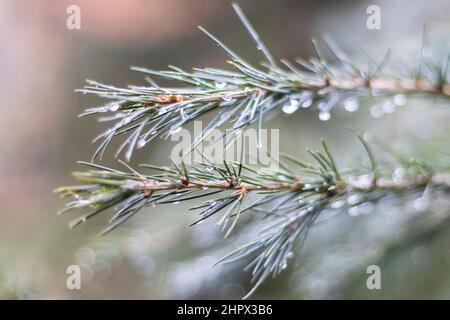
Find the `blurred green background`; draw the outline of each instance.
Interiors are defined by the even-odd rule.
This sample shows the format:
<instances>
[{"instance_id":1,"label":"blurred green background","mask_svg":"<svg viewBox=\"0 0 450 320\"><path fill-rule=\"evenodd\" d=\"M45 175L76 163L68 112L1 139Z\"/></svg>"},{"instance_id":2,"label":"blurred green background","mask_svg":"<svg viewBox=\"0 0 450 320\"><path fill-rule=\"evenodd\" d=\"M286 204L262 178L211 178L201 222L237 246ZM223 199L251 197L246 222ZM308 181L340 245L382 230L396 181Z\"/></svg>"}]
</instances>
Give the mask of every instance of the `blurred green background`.
<instances>
[{"instance_id":1,"label":"blurred green background","mask_svg":"<svg viewBox=\"0 0 450 320\"><path fill-rule=\"evenodd\" d=\"M71 215L57 217L55 212L65 204L51 192L55 187L73 183L70 172L79 168L76 160L89 160L96 147L89 142L104 127L92 118L76 119L84 108L99 105L102 101L92 96L75 93L73 89L82 87L86 78L116 85L145 84L141 74L128 70L132 64L160 70L171 64L187 69L194 67L227 67L225 54L196 28L201 24L253 63L259 63L260 56L227 1L185 0L82 0L60 1L2 0L0 4L0 145L0 298L88 299L131 298L240 298L249 289L248 274L241 272L241 265L210 268L214 262L244 236L225 241L212 221L190 229L185 226L195 219L195 215L176 205L145 210L112 234L100 239L95 236L108 219L107 215L101 215L90 223L71 231L66 228ZM400 231L392 215L408 211L401 206L389 215L379 208L369 216L346 217L312 232L304 253L296 255L296 263L274 280L270 280L254 294L255 298L450 298L450 237L445 232L425 243L413 244L382 260L383 288L379 291L368 290L365 285L365 266L361 254L378 245L369 232L347 236L355 230L379 230L376 234L384 239ZM313 54L309 39L328 33L346 50L367 62L365 52L378 61L389 47L406 66L419 57L423 26L426 21L432 36L440 40L450 29L450 1L355 1L241 0L240 4L274 55L290 59ZM336 114L327 122L320 121L315 112L301 110L292 115L280 115L264 126L281 129L280 150L302 157L304 148L318 145L321 137L325 137L342 163L358 163L364 153L346 127L369 132L396 150L414 152L416 146L434 141L448 147L448 111L438 106L434 109L422 101L412 102L393 113L376 119L362 106L358 112ZM167 163L171 145L163 141L158 141L149 148L135 152L133 163L147 162L162 165ZM66 267L73 264L82 265L82 290L66 289ZM366 7L375 3L381 7L382 29L373 31L366 29ZM81 9L81 30L66 29L66 7L76 3ZM119 166L115 160L104 160L104 165ZM113 158L111 150L106 158Z\"/></svg>"}]
</instances>

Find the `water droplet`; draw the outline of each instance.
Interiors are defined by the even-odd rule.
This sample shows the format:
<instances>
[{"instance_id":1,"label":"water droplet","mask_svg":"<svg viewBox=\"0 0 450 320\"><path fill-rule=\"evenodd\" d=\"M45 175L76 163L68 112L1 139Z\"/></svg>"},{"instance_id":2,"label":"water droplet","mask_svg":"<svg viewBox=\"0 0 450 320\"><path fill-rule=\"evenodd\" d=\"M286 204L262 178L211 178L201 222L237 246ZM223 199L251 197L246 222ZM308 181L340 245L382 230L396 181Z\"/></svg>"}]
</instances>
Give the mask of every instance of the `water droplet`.
<instances>
[{"instance_id":1,"label":"water droplet","mask_svg":"<svg viewBox=\"0 0 450 320\"><path fill-rule=\"evenodd\" d=\"M301 106L303 108L308 108L312 105L313 101L313 99L308 99L302 103Z\"/></svg>"},{"instance_id":2,"label":"water droplet","mask_svg":"<svg viewBox=\"0 0 450 320\"><path fill-rule=\"evenodd\" d=\"M328 102L321 101L317 104L317 108L322 111L322 110L325 111L329 110L328 106Z\"/></svg>"},{"instance_id":3,"label":"water droplet","mask_svg":"<svg viewBox=\"0 0 450 320\"><path fill-rule=\"evenodd\" d=\"M137 148L139 149L143 148L146 144L146 140L144 139L140 139L137 143Z\"/></svg>"},{"instance_id":4,"label":"water droplet","mask_svg":"<svg viewBox=\"0 0 450 320\"><path fill-rule=\"evenodd\" d=\"M319 94L317 95L323 96L329 93L331 90L330 88L323 88L325 89L320 89L317 93Z\"/></svg>"},{"instance_id":5,"label":"water droplet","mask_svg":"<svg viewBox=\"0 0 450 320\"><path fill-rule=\"evenodd\" d=\"M319 112L319 119L322 121L328 121L331 117L331 115L329 111L323 111Z\"/></svg>"},{"instance_id":6,"label":"water droplet","mask_svg":"<svg viewBox=\"0 0 450 320\"><path fill-rule=\"evenodd\" d=\"M373 135L369 132L364 132L363 135L364 140L366 140L368 142L372 142L373 140Z\"/></svg>"},{"instance_id":7,"label":"water droplet","mask_svg":"<svg viewBox=\"0 0 450 320\"><path fill-rule=\"evenodd\" d=\"M359 108L359 103L356 99L350 98L351 99L347 99L344 103L344 107L346 111L350 112L354 112L358 110Z\"/></svg>"},{"instance_id":8,"label":"water droplet","mask_svg":"<svg viewBox=\"0 0 450 320\"><path fill-rule=\"evenodd\" d=\"M287 253L286 258L289 259L293 258L294 255L292 251L291 251Z\"/></svg>"},{"instance_id":9,"label":"water droplet","mask_svg":"<svg viewBox=\"0 0 450 320\"><path fill-rule=\"evenodd\" d=\"M176 201L172 203L176 205L179 204L180 202L181 201Z\"/></svg>"},{"instance_id":10,"label":"water droplet","mask_svg":"<svg viewBox=\"0 0 450 320\"><path fill-rule=\"evenodd\" d=\"M282 270L285 270L287 267L287 263L284 263L281 267Z\"/></svg>"},{"instance_id":11,"label":"water droplet","mask_svg":"<svg viewBox=\"0 0 450 320\"><path fill-rule=\"evenodd\" d=\"M206 190L210 187L206 186L203 186L202 189L204 190Z\"/></svg>"},{"instance_id":12,"label":"water droplet","mask_svg":"<svg viewBox=\"0 0 450 320\"><path fill-rule=\"evenodd\" d=\"M157 206L155 205L157 204L153 203L151 204L152 208L155 208Z\"/></svg>"},{"instance_id":13,"label":"water droplet","mask_svg":"<svg viewBox=\"0 0 450 320\"><path fill-rule=\"evenodd\" d=\"M386 113L392 113L396 110L396 106L392 101L388 101L384 103L382 109L383 107L383 112Z\"/></svg>"},{"instance_id":14,"label":"water droplet","mask_svg":"<svg viewBox=\"0 0 450 320\"><path fill-rule=\"evenodd\" d=\"M118 103L116 103L112 104L109 108L109 109L111 112L115 112L119 110L120 107Z\"/></svg>"},{"instance_id":15,"label":"water droplet","mask_svg":"<svg viewBox=\"0 0 450 320\"><path fill-rule=\"evenodd\" d=\"M299 104L299 100L294 98L290 98L290 104L296 106L300 105Z\"/></svg>"},{"instance_id":16,"label":"water droplet","mask_svg":"<svg viewBox=\"0 0 450 320\"><path fill-rule=\"evenodd\" d=\"M375 105L371 107L370 112L371 116L375 118L379 118L383 116L383 108L379 105Z\"/></svg>"},{"instance_id":17,"label":"water droplet","mask_svg":"<svg viewBox=\"0 0 450 320\"><path fill-rule=\"evenodd\" d=\"M406 104L407 100L406 95L402 94L398 94L394 96L393 99L394 104L398 106L402 106Z\"/></svg>"},{"instance_id":18,"label":"water droplet","mask_svg":"<svg viewBox=\"0 0 450 320\"><path fill-rule=\"evenodd\" d=\"M206 169L209 171L211 171L215 168L211 165L208 165Z\"/></svg>"},{"instance_id":19,"label":"water droplet","mask_svg":"<svg viewBox=\"0 0 450 320\"><path fill-rule=\"evenodd\" d=\"M355 205L356 204L360 201L360 197L358 195L354 194L352 195L350 195L347 199L347 203L351 205Z\"/></svg>"},{"instance_id":20,"label":"water droplet","mask_svg":"<svg viewBox=\"0 0 450 320\"><path fill-rule=\"evenodd\" d=\"M358 207L354 206L356 207L351 207L348 211L348 215L352 216L353 217L359 216L360 214L360 210L359 212Z\"/></svg>"},{"instance_id":21,"label":"water droplet","mask_svg":"<svg viewBox=\"0 0 450 320\"><path fill-rule=\"evenodd\" d=\"M370 186L373 180L373 176L370 174L366 174L358 176L358 183L365 186Z\"/></svg>"},{"instance_id":22,"label":"water droplet","mask_svg":"<svg viewBox=\"0 0 450 320\"><path fill-rule=\"evenodd\" d=\"M392 177L395 183L398 183L401 179L405 177L406 173L406 172L404 168L403 168L400 167L395 169L392 175Z\"/></svg>"},{"instance_id":23,"label":"water droplet","mask_svg":"<svg viewBox=\"0 0 450 320\"><path fill-rule=\"evenodd\" d=\"M282 107L282 111L287 114L291 114L295 112L299 107L297 103L297 105L290 104L287 104Z\"/></svg>"},{"instance_id":24,"label":"water droplet","mask_svg":"<svg viewBox=\"0 0 450 320\"><path fill-rule=\"evenodd\" d=\"M227 84L226 82L217 82L219 81L215 82L215 84L216 88L221 89L225 88Z\"/></svg>"},{"instance_id":25,"label":"water droplet","mask_svg":"<svg viewBox=\"0 0 450 320\"><path fill-rule=\"evenodd\" d=\"M358 209L361 214L369 214L373 211L375 207L373 203L369 202L365 202L360 205L358 205Z\"/></svg>"},{"instance_id":26,"label":"water droplet","mask_svg":"<svg viewBox=\"0 0 450 320\"><path fill-rule=\"evenodd\" d=\"M337 209L341 208L345 205L345 201L341 200L337 200L337 201L332 202L330 206L331 206L332 209Z\"/></svg>"},{"instance_id":27,"label":"water droplet","mask_svg":"<svg viewBox=\"0 0 450 320\"><path fill-rule=\"evenodd\" d=\"M230 96L223 96L222 100L223 99L225 101L231 101L232 99L232 97Z\"/></svg>"}]
</instances>

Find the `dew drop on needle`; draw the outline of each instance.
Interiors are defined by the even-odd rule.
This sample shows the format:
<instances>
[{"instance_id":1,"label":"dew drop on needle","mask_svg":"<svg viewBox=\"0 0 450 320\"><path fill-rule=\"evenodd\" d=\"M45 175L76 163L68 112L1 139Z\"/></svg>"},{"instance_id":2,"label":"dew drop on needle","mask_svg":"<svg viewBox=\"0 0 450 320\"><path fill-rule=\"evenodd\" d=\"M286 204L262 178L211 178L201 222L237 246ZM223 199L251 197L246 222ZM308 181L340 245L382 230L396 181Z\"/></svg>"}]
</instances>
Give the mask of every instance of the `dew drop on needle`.
<instances>
[{"instance_id":1,"label":"dew drop on needle","mask_svg":"<svg viewBox=\"0 0 450 320\"><path fill-rule=\"evenodd\" d=\"M323 111L319 112L319 119L322 121L328 121L331 117L331 115L329 111Z\"/></svg>"}]
</instances>

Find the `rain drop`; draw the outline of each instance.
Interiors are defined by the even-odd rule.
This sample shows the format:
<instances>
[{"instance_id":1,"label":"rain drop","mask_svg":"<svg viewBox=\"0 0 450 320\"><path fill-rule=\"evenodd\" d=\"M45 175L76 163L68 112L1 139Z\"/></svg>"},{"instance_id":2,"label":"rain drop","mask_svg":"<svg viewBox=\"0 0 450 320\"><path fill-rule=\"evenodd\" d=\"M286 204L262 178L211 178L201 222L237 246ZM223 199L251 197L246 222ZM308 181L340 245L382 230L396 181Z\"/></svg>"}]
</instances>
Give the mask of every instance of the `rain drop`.
<instances>
[{"instance_id":1,"label":"rain drop","mask_svg":"<svg viewBox=\"0 0 450 320\"><path fill-rule=\"evenodd\" d=\"M292 103L285 105L282 107L282 111L287 114L291 114L295 112L299 107L297 103L297 105L292 104Z\"/></svg>"},{"instance_id":2,"label":"rain drop","mask_svg":"<svg viewBox=\"0 0 450 320\"><path fill-rule=\"evenodd\" d=\"M401 179L405 177L406 173L406 170L403 168L400 167L395 169L392 175L394 182L400 182Z\"/></svg>"},{"instance_id":3,"label":"rain drop","mask_svg":"<svg viewBox=\"0 0 450 320\"><path fill-rule=\"evenodd\" d=\"M92 201L91 200L79 199L77 202L76 206L78 207L82 207L87 206L92 204Z\"/></svg>"},{"instance_id":4,"label":"rain drop","mask_svg":"<svg viewBox=\"0 0 450 320\"><path fill-rule=\"evenodd\" d=\"M356 207L351 207L348 211L348 215L354 217L359 216L361 213L358 208L359 207L354 206Z\"/></svg>"},{"instance_id":5,"label":"rain drop","mask_svg":"<svg viewBox=\"0 0 450 320\"><path fill-rule=\"evenodd\" d=\"M359 108L359 104L357 100L355 99L347 99L344 103L344 107L346 111L350 112L354 112L358 110Z\"/></svg>"},{"instance_id":6,"label":"rain drop","mask_svg":"<svg viewBox=\"0 0 450 320\"><path fill-rule=\"evenodd\" d=\"M358 209L361 214L369 214L374 211L375 206L370 202L364 202L364 203L358 206Z\"/></svg>"},{"instance_id":7,"label":"rain drop","mask_svg":"<svg viewBox=\"0 0 450 320\"><path fill-rule=\"evenodd\" d=\"M352 194L354 195L350 195L347 199L347 203L351 205L355 205L356 204L360 201L360 197L358 195Z\"/></svg>"},{"instance_id":8,"label":"rain drop","mask_svg":"<svg viewBox=\"0 0 450 320\"><path fill-rule=\"evenodd\" d=\"M394 104L398 106L402 106L406 104L407 99L405 95L403 94L398 94L394 96L393 99Z\"/></svg>"},{"instance_id":9,"label":"rain drop","mask_svg":"<svg viewBox=\"0 0 450 320\"><path fill-rule=\"evenodd\" d=\"M322 121L328 121L331 117L331 115L329 111L323 111L319 112L319 119Z\"/></svg>"},{"instance_id":10,"label":"rain drop","mask_svg":"<svg viewBox=\"0 0 450 320\"><path fill-rule=\"evenodd\" d=\"M109 109L111 112L115 112L119 110L120 107L119 104L116 103L112 104L109 108Z\"/></svg>"},{"instance_id":11,"label":"rain drop","mask_svg":"<svg viewBox=\"0 0 450 320\"><path fill-rule=\"evenodd\" d=\"M215 85L217 89L224 89L226 87L227 83L225 82L215 82Z\"/></svg>"},{"instance_id":12,"label":"rain drop","mask_svg":"<svg viewBox=\"0 0 450 320\"><path fill-rule=\"evenodd\" d=\"M370 112L371 116L375 118L381 118L383 115L383 108L379 105L375 105L371 107Z\"/></svg>"},{"instance_id":13,"label":"rain drop","mask_svg":"<svg viewBox=\"0 0 450 320\"><path fill-rule=\"evenodd\" d=\"M143 148L146 144L146 143L145 139L140 139L137 143L137 148L139 149Z\"/></svg>"},{"instance_id":14,"label":"rain drop","mask_svg":"<svg viewBox=\"0 0 450 320\"><path fill-rule=\"evenodd\" d=\"M386 113L392 113L396 110L396 106L392 101L388 101L384 103L382 109L383 107L383 112Z\"/></svg>"},{"instance_id":15,"label":"rain drop","mask_svg":"<svg viewBox=\"0 0 450 320\"><path fill-rule=\"evenodd\" d=\"M301 106L303 108L308 108L312 105L313 101L312 99L308 99L302 103Z\"/></svg>"},{"instance_id":16,"label":"rain drop","mask_svg":"<svg viewBox=\"0 0 450 320\"><path fill-rule=\"evenodd\" d=\"M290 100L290 104L296 106L300 105L299 104L299 100L294 98L291 98Z\"/></svg>"},{"instance_id":17,"label":"rain drop","mask_svg":"<svg viewBox=\"0 0 450 320\"><path fill-rule=\"evenodd\" d=\"M330 206L331 206L332 209L337 209L341 208L345 205L345 201L341 200L337 200L337 201L332 202Z\"/></svg>"}]
</instances>

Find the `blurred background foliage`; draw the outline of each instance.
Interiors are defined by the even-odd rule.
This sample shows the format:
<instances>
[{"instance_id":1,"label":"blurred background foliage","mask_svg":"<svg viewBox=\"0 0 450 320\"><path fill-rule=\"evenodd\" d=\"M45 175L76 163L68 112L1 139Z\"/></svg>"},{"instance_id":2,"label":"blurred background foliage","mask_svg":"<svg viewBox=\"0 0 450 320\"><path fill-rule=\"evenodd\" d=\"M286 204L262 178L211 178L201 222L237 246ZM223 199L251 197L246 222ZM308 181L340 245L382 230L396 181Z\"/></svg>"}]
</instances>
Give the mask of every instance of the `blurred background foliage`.
<instances>
[{"instance_id":1,"label":"blurred background foliage","mask_svg":"<svg viewBox=\"0 0 450 320\"><path fill-rule=\"evenodd\" d=\"M56 217L56 212L64 203L51 193L54 187L72 183L69 172L77 169L76 160L89 160L95 148L89 142L103 127L92 118L76 119L83 108L100 104L95 97L73 93L87 78L118 85L145 84L141 75L128 69L134 65L160 69L171 63L186 69L193 67L227 67L224 53L198 31L197 25L203 25L250 61L259 63L254 46L227 1L183 0L95 0L57 1L5 0L0 3L0 67L1 73L0 142L2 147L0 165L0 298L241 298L249 289L248 274L241 272L242 264L210 268L217 259L250 236L244 217L240 227L243 232L225 241L212 222L186 228L197 217L176 205L146 209L115 232L99 239L95 237L108 217L100 216L91 223L71 231L67 229L68 216ZM443 199L431 206L416 206L410 203L381 203L369 214L331 218L313 229L302 254L296 254L296 262L279 277L268 282L256 292L253 298L450 298L450 235L444 227L439 233L397 243L390 240L409 231L407 221L426 223L430 214L449 209L448 200ZM444 37L450 29L450 2L443 0L347 1L243 0L240 4L275 56L292 59L314 53L308 38L328 33L347 51L364 61L368 59L365 52L378 61L389 47L400 62L409 65L419 58L423 25L427 23L428 33L438 46L445 46ZM328 122L319 121L316 113L301 110L291 115L280 115L267 124L266 128L280 128L280 150L304 157L304 148L319 146L321 136L326 138L339 162L351 164L358 163L364 154L346 127L370 133L397 151L424 156L424 147L444 151L448 149L449 113L446 107L423 101L411 101L405 106L376 118L363 106L355 113L336 114ZM147 162L162 165L167 164L171 145L166 141L159 141L148 148L135 153L133 163ZM366 285L366 266L374 262L382 267L382 290L367 290ZM82 265L82 290L68 290L65 285L67 265ZM366 7L373 3L381 7L382 30L371 31L366 28ZM68 30L65 25L67 5L76 4L81 7L81 30ZM105 164L117 167L110 151Z\"/></svg>"}]
</instances>

